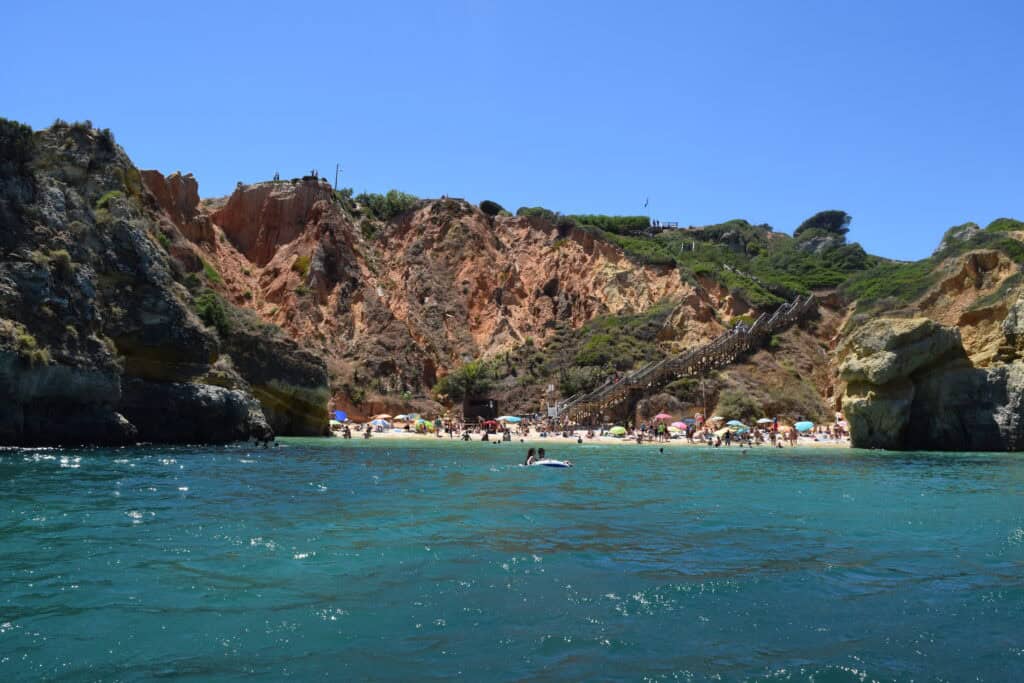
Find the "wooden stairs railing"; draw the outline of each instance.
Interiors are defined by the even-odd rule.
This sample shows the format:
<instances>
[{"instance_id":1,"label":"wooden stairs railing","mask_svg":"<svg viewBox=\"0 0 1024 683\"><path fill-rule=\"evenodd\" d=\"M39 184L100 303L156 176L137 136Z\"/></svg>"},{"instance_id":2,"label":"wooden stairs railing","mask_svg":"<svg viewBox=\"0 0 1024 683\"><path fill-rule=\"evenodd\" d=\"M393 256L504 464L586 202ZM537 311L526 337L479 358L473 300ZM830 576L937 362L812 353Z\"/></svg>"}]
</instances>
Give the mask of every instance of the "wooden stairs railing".
<instances>
[{"instance_id":1,"label":"wooden stairs railing","mask_svg":"<svg viewBox=\"0 0 1024 683\"><path fill-rule=\"evenodd\" d=\"M782 305L770 316L762 313L749 328L734 329L724 333L707 344L652 363L626 374L617 381L611 380L590 392L571 396L559 405L559 418L578 423L598 417L607 409L626 400L636 393L647 394L682 376L700 374L729 365L748 352L760 346L766 337L789 327L816 308L816 302L812 294Z\"/></svg>"}]
</instances>

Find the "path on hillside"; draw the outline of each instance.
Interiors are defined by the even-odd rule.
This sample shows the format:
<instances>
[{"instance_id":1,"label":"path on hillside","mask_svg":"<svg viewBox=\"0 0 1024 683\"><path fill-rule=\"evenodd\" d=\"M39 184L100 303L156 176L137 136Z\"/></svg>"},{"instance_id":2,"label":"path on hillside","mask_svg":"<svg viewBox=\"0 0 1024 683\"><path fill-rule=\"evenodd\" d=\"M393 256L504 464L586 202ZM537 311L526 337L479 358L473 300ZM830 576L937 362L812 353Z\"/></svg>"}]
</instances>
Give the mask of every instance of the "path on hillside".
<instances>
[{"instance_id":1,"label":"path on hillside","mask_svg":"<svg viewBox=\"0 0 1024 683\"><path fill-rule=\"evenodd\" d=\"M748 352L759 347L766 337L788 328L814 309L817 304L812 294L782 305L770 316L762 313L749 328L734 329L724 333L707 344L649 364L622 377L617 381L611 380L590 392L574 395L559 405L559 417L577 423L588 422L602 414L605 410L630 398L648 395L677 378L686 375L697 375L729 365Z\"/></svg>"}]
</instances>

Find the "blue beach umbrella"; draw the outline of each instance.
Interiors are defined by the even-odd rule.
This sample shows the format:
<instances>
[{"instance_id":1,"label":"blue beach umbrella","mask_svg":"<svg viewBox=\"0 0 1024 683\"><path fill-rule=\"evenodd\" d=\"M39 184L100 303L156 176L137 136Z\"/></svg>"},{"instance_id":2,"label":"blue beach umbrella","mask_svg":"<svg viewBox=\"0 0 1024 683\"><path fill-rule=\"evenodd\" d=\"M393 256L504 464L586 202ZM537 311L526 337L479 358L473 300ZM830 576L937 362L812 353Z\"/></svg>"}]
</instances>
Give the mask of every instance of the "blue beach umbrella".
<instances>
[{"instance_id":1,"label":"blue beach umbrella","mask_svg":"<svg viewBox=\"0 0 1024 683\"><path fill-rule=\"evenodd\" d=\"M738 427L742 427L746 426L740 421L736 420L731 420L726 423L726 424L730 426Z\"/></svg>"},{"instance_id":2,"label":"blue beach umbrella","mask_svg":"<svg viewBox=\"0 0 1024 683\"><path fill-rule=\"evenodd\" d=\"M810 430L814 427L814 423L809 421L802 421L794 424L795 429L800 432L805 432Z\"/></svg>"},{"instance_id":3,"label":"blue beach umbrella","mask_svg":"<svg viewBox=\"0 0 1024 683\"><path fill-rule=\"evenodd\" d=\"M507 416L499 416L496 420L515 424L521 422L522 418L515 416L511 416L505 415Z\"/></svg>"},{"instance_id":4,"label":"blue beach umbrella","mask_svg":"<svg viewBox=\"0 0 1024 683\"><path fill-rule=\"evenodd\" d=\"M347 420L347 412L339 410L334 410L334 419L339 422L343 422Z\"/></svg>"},{"instance_id":5,"label":"blue beach umbrella","mask_svg":"<svg viewBox=\"0 0 1024 683\"><path fill-rule=\"evenodd\" d=\"M370 422L371 425L384 427L389 426L389 422L383 419L375 419Z\"/></svg>"}]
</instances>

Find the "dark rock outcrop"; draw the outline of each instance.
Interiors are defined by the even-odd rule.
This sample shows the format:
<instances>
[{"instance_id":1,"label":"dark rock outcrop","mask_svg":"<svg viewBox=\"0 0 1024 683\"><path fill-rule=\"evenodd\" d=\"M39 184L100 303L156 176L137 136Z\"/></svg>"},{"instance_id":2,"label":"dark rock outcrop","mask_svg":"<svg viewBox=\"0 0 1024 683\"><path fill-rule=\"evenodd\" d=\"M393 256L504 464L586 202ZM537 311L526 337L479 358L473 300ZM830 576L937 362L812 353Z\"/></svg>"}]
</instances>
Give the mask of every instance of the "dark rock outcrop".
<instances>
[{"instance_id":1,"label":"dark rock outcrop","mask_svg":"<svg viewBox=\"0 0 1024 683\"><path fill-rule=\"evenodd\" d=\"M260 440L272 437L274 433L267 423L259 404L249 393L201 383L166 383L148 382L137 378L124 381L120 410L147 440L170 443L222 443L253 438Z\"/></svg>"},{"instance_id":2,"label":"dark rock outcrop","mask_svg":"<svg viewBox=\"0 0 1024 683\"><path fill-rule=\"evenodd\" d=\"M37 133L0 119L0 215L4 219L0 247L0 444L117 444L135 441L221 442L251 437L266 438L272 432L254 395L267 380L293 378L307 393L300 413L324 417L327 391L326 371L292 342L284 339L266 351L254 386L237 370L226 352L231 331L224 322L232 309L218 293L195 278L185 282L186 269L172 253L171 245L206 240L213 235L208 217L198 212L196 185L191 177L143 177L108 133L83 125L60 125ZM197 315L200 300L220 311L208 327ZM261 339L249 339L235 348L260 347ZM277 420L286 434L294 423ZM305 373L295 373L295 364L310 366ZM313 427L300 426L299 433L314 433Z\"/></svg>"}]
</instances>

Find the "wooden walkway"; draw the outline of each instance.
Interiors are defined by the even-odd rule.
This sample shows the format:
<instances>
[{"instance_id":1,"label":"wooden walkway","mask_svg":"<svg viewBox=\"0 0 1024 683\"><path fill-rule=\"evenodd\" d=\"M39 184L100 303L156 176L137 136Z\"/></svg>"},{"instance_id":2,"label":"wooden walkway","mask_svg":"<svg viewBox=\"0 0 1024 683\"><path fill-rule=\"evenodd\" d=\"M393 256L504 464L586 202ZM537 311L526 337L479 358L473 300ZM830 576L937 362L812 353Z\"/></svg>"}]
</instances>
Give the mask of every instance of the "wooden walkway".
<instances>
[{"instance_id":1,"label":"wooden walkway","mask_svg":"<svg viewBox=\"0 0 1024 683\"><path fill-rule=\"evenodd\" d=\"M617 381L610 380L591 392L570 397L559 406L559 418L578 423L590 423L601 417L606 410L634 396L648 395L679 377L699 375L729 365L748 352L761 346L765 338L789 327L816 308L816 303L812 294L780 306L771 316L763 314L747 329L735 329L726 332L707 344L647 365L622 377Z\"/></svg>"}]
</instances>

